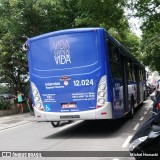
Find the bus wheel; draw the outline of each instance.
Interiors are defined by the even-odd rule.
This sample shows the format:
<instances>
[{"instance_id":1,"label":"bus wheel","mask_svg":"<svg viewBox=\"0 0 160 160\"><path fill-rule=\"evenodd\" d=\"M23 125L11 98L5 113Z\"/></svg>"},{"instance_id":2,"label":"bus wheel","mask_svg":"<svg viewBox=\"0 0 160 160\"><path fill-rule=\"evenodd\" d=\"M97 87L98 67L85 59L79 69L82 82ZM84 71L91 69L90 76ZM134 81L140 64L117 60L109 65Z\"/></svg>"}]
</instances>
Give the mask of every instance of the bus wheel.
<instances>
[{"instance_id":1,"label":"bus wheel","mask_svg":"<svg viewBox=\"0 0 160 160\"><path fill-rule=\"evenodd\" d=\"M51 123L53 127L58 127L60 123L60 121L52 121Z\"/></svg>"},{"instance_id":2,"label":"bus wheel","mask_svg":"<svg viewBox=\"0 0 160 160\"><path fill-rule=\"evenodd\" d=\"M134 100L132 96L131 101L131 110L128 115L128 118L131 119L133 118L134 114Z\"/></svg>"}]
</instances>

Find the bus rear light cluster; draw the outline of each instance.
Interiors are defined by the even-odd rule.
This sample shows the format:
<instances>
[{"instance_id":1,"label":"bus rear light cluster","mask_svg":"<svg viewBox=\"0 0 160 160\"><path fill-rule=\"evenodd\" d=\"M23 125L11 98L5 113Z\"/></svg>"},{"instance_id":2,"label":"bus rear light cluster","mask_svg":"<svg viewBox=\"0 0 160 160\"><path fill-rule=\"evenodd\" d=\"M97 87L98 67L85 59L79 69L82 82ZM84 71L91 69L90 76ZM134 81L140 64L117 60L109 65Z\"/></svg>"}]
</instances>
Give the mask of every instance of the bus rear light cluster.
<instances>
[{"instance_id":1,"label":"bus rear light cluster","mask_svg":"<svg viewBox=\"0 0 160 160\"><path fill-rule=\"evenodd\" d=\"M33 95L37 95L38 93L37 89L33 89Z\"/></svg>"},{"instance_id":2,"label":"bus rear light cluster","mask_svg":"<svg viewBox=\"0 0 160 160\"><path fill-rule=\"evenodd\" d=\"M98 91L97 96L97 108L101 108L99 106L103 107L105 105L106 101L106 91L107 87L106 82L106 75L102 77L101 78L98 86L98 90L97 93Z\"/></svg>"},{"instance_id":3,"label":"bus rear light cluster","mask_svg":"<svg viewBox=\"0 0 160 160\"><path fill-rule=\"evenodd\" d=\"M40 110L44 111L44 110L41 98L37 88L33 82L31 82L32 91L34 99L35 105L36 108Z\"/></svg>"},{"instance_id":4,"label":"bus rear light cluster","mask_svg":"<svg viewBox=\"0 0 160 160\"><path fill-rule=\"evenodd\" d=\"M105 92L104 91L100 91L98 94L99 97L105 97Z\"/></svg>"},{"instance_id":5,"label":"bus rear light cluster","mask_svg":"<svg viewBox=\"0 0 160 160\"><path fill-rule=\"evenodd\" d=\"M101 98L99 100L98 98L98 103L103 104L105 104L105 99Z\"/></svg>"},{"instance_id":6,"label":"bus rear light cluster","mask_svg":"<svg viewBox=\"0 0 160 160\"><path fill-rule=\"evenodd\" d=\"M39 96L35 96L34 99L35 101L39 101L40 99L40 97Z\"/></svg>"},{"instance_id":7,"label":"bus rear light cluster","mask_svg":"<svg viewBox=\"0 0 160 160\"><path fill-rule=\"evenodd\" d=\"M99 105L95 107L97 108L97 109L102 107L103 106Z\"/></svg>"},{"instance_id":8,"label":"bus rear light cluster","mask_svg":"<svg viewBox=\"0 0 160 160\"><path fill-rule=\"evenodd\" d=\"M106 84L100 84L99 87L100 90L105 90L106 86Z\"/></svg>"},{"instance_id":9,"label":"bus rear light cluster","mask_svg":"<svg viewBox=\"0 0 160 160\"><path fill-rule=\"evenodd\" d=\"M42 106L43 105L39 102L38 103L37 101L36 106L39 110Z\"/></svg>"}]
</instances>

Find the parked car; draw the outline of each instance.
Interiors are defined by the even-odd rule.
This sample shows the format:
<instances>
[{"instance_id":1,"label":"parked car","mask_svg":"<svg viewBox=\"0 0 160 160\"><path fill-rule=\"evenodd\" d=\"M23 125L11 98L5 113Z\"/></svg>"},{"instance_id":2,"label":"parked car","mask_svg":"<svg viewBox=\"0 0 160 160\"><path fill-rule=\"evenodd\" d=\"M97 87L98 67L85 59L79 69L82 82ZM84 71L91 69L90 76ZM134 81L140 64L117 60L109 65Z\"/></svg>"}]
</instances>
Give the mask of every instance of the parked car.
<instances>
[{"instance_id":1,"label":"parked car","mask_svg":"<svg viewBox=\"0 0 160 160\"><path fill-rule=\"evenodd\" d=\"M15 98L15 96L11 94L0 94L0 98L3 99L10 99Z\"/></svg>"}]
</instances>

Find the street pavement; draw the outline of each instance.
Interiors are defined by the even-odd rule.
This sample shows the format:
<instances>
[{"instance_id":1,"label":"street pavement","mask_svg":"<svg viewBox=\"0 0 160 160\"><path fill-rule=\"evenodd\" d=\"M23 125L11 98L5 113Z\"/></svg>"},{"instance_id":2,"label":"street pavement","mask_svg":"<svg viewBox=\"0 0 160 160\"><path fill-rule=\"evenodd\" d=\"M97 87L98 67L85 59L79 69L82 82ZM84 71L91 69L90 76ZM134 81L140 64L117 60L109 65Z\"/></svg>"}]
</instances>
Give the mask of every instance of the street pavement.
<instances>
[{"instance_id":1,"label":"street pavement","mask_svg":"<svg viewBox=\"0 0 160 160\"><path fill-rule=\"evenodd\" d=\"M19 114L11 115L0 117L0 131L3 130L11 128L25 124L34 122L35 121L36 121L34 116L29 113L31 112L26 112L28 113Z\"/></svg>"},{"instance_id":2,"label":"street pavement","mask_svg":"<svg viewBox=\"0 0 160 160\"><path fill-rule=\"evenodd\" d=\"M49 154L46 151L53 154L55 153L59 153L59 151L74 151L75 154L77 150L79 155L80 151L97 151L98 155L101 151L110 153L111 150L114 154L113 157L87 157L81 155L81 157L70 157L66 156L62 157L57 156L57 157L47 155L41 158L35 157L36 160L42 159L46 160L50 159L59 160L70 160L74 159L79 160L117 160L134 160L134 157L119 157L116 155L116 151L124 153L129 153L128 146L129 148L129 141L136 131L152 114L150 111L152 110L152 101L148 98L144 103L135 110L135 114L133 119L129 120L125 118L111 121L110 120L104 121L78 121L71 123L65 122L61 122L60 126L54 128L51 124L47 122L41 123L36 123L34 116L29 113L19 114L2 117L0 117L0 145L0 151L8 152L24 152L24 153L33 151L34 152L43 152L43 150L45 154ZM32 160L33 157L24 158L20 157L12 157L12 159L27 159Z\"/></svg>"}]
</instances>

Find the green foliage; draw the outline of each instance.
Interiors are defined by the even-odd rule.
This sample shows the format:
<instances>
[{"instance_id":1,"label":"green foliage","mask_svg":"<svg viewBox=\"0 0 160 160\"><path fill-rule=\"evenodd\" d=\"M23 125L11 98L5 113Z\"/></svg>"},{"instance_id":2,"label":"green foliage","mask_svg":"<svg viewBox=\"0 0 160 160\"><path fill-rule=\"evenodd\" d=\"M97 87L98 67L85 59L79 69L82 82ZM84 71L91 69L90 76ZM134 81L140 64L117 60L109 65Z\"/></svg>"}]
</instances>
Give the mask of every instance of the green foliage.
<instances>
[{"instance_id":1,"label":"green foliage","mask_svg":"<svg viewBox=\"0 0 160 160\"><path fill-rule=\"evenodd\" d=\"M123 13L124 13L123 9L125 0L118 0L120 1L112 0L98 0L100 1L94 0L79 0L78 5L79 10L80 14L79 15L76 19L77 25L90 26L99 26L103 25L108 30L112 26L113 28L117 28L121 27L120 22L123 17Z\"/></svg>"},{"instance_id":2,"label":"green foliage","mask_svg":"<svg viewBox=\"0 0 160 160\"><path fill-rule=\"evenodd\" d=\"M0 110L7 109L11 108L10 107L10 101L11 100L7 99L0 98Z\"/></svg>"},{"instance_id":3,"label":"green foliage","mask_svg":"<svg viewBox=\"0 0 160 160\"><path fill-rule=\"evenodd\" d=\"M11 92L10 87L10 86L6 84L4 85L5 84L0 84L0 94L9 93L11 93L10 90Z\"/></svg>"},{"instance_id":4,"label":"green foliage","mask_svg":"<svg viewBox=\"0 0 160 160\"><path fill-rule=\"evenodd\" d=\"M140 53L139 49L140 47L140 40L130 31L128 21L124 15L124 9L126 5L127 0L91 0L27 0L0 0L0 76L0 82L7 82L16 89L21 88L26 84L26 79L28 74L27 55L21 51L21 46L25 42L27 37L31 37L39 35L45 33L49 32L68 28L87 27L103 27L107 30L121 42L130 52L139 57Z\"/></svg>"},{"instance_id":5,"label":"green foliage","mask_svg":"<svg viewBox=\"0 0 160 160\"><path fill-rule=\"evenodd\" d=\"M143 57L142 57L145 64L150 66L153 70L157 70L160 74L160 65L159 61L160 57L160 35L159 28L160 30L160 9L159 11L160 1L158 0L137 0L135 4L135 8L137 9L137 13L136 16L140 17L143 19L143 23L141 27L142 31L143 31L142 42L142 49Z\"/></svg>"},{"instance_id":6,"label":"green foliage","mask_svg":"<svg viewBox=\"0 0 160 160\"><path fill-rule=\"evenodd\" d=\"M79 15L75 20L75 24L78 26L87 26L85 27L92 26L102 27L104 28L114 37L119 41L125 46L127 50L129 50L131 54L135 55L138 59L141 59L140 49L141 41L135 34L131 32L129 26L128 21L124 15L124 8L126 5L126 0L99 0L100 1L94 0L87 0L89 1L83 0L79 0L78 4L77 5L79 9Z\"/></svg>"}]
</instances>

